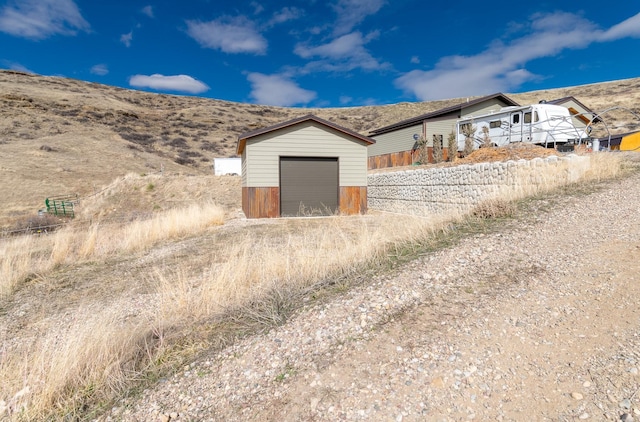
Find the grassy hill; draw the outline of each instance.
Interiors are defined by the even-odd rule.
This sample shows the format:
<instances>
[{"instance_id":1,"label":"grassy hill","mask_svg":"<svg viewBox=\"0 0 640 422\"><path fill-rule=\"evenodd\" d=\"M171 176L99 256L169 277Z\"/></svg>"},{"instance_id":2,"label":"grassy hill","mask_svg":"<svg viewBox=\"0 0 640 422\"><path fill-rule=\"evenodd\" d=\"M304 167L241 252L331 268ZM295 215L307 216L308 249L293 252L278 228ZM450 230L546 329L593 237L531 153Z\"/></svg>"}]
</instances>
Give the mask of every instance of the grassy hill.
<instances>
[{"instance_id":1,"label":"grassy hill","mask_svg":"<svg viewBox=\"0 0 640 422\"><path fill-rule=\"evenodd\" d=\"M44 198L54 195L76 193L83 197L94 194L116 179L129 173L152 174L162 172L166 174L210 175L212 158L234 156L237 136L243 132L311 113L364 134L376 128L464 101L460 99L361 107L309 109L266 106L200 98L148 93L64 78L41 76L13 71L0 71L0 188L2 227L30 214L43 206ZM640 114L640 78L605 83L508 95L521 104L532 103L572 95L596 111L616 105L627 107ZM619 132L639 127L631 113L618 112L607 116L613 128Z\"/></svg>"}]
</instances>

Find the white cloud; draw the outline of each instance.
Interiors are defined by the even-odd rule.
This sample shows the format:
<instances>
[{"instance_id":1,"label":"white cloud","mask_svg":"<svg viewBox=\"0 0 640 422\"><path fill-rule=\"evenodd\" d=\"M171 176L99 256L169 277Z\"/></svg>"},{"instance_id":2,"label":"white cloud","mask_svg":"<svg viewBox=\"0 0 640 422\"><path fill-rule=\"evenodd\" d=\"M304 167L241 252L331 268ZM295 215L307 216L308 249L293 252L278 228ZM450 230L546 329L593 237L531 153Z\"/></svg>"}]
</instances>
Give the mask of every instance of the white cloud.
<instances>
[{"instance_id":1,"label":"white cloud","mask_svg":"<svg viewBox=\"0 0 640 422\"><path fill-rule=\"evenodd\" d=\"M154 6L148 5L141 9L141 12L150 18L154 18L155 17L154 14L153 7Z\"/></svg>"},{"instance_id":2,"label":"white cloud","mask_svg":"<svg viewBox=\"0 0 640 422\"><path fill-rule=\"evenodd\" d=\"M135 75L130 77L129 82L131 86L139 88L149 88L162 91L166 90L184 92L195 94L201 93L210 90L208 86L202 82L187 75L166 76L159 74L154 74L149 76L145 75Z\"/></svg>"},{"instance_id":3,"label":"white cloud","mask_svg":"<svg viewBox=\"0 0 640 422\"><path fill-rule=\"evenodd\" d=\"M339 101L341 105L345 105L349 104L353 102L353 97L344 95L339 97Z\"/></svg>"},{"instance_id":4,"label":"white cloud","mask_svg":"<svg viewBox=\"0 0 640 422\"><path fill-rule=\"evenodd\" d=\"M293 81L282 75L267 75L259 73L249 73L247 77L252 86L251 97L259 104L279 106L291 106L299 104L306 104L315 99L317 95L315 91L306 90L300 87Z\"/></svg>"},{"instance_id":5,"label":"white cloud","mask_svg":"<svg viewBox=\"0 0 640 422\"><path fill-rule=\"evenodd\" d=\"M97 64L92 67L90 71L93 75L94 74L102 76L107 75L109 72L107 65L103 64Z\"/></svg>"},{"instance_id":6,"label":"white cloud","mask_svg":"<svg viewBox=\"0 0 640 422\"><path fill-rule=\"evenodd\" d=\"M295 20L301 17L304 13L302 10L294 7L285 7L279 11L275 13L267 25L267 26L271 26L283 23L288 21Z\"/></svg>"},{"instance_id":7,"label":"white cloud","mask_svg":"<svg viewBox=\"0 0 640 422\"><path fill-rule=\"evenodd\" d=\"M420 62L420 60L418 56L412 56L410 60L410 63L415 64L419 64Z\"/></svg>"},{"instance_id":8,"label":"white cloud","mask_svg":"<svg viewBox=\"0 0 640 422\"><path fill-rule=\"evenodd\" d=\"M76 4L71 0L12 0L0 10L0 31L16 36L36 40L44 39L55 34L74 35L80 30L89 31L90 25L82 16Z\"/></svg>"},{"instance_id":9,"label":"white cloud","mask_svg":"<svg viewBox=\"0 0 640 422\"><path fill-rule=\"evenodd\" d=\"M130 32L126 34L123 34L121 35L120 40L126 47L130 47L131 46L131 42L133 38L133 31Z\"/></svg>"},{"instance_id":10,"label":"white cloud","mask_svg":"<svg viewBox=\"0 0 640 422\"><path fill-rule=\"evenodd\" d=\"M640 19L638 15L604 32L593 23L577 15L563 12L548 14L537 14L533 16L526 35L514 39L506 44L501 41L495 41L485 50L473 56L450 56L440 59L432 70L414 70L403 75L395 80L396 86L422 100L426 100L487 94L495 92L504 92L541 77L528 71L524 67L528 62L540 58L554 56L566 49L574 49L585 48L594 42L640 33L640 29L635 25Z\"/></svg>"},{"instance_id":11,"label":"white cloud","mask_svg":"<svg viewBox=\"0 0 640 422\"><path fill-rule=\"evenodd\" d=\"M187 33L203 47L220 50L227 53L250 53L262 55L266 53L267 47L267 40L255 29L255 25L245 17L240 16L233 18L226 17L207 22L191 21L187 21Z\"/></svg>"},{"instance_id":12,"label":"white cloud","mask_svg":"<svg viewBox=\"0 0 640 422\"><path fill-rule=\"evenodd\" d=\"M2 60L2 64L7 68L13 70L29 73L36 74L36 73L29 69L25 66L19 63L6 60Z\"/></svg>"},{"instance_id":13,"label":"white cloud","mask_svg":"<svg viewBox=\"0 0 640 422\"><path fill-rule=\"evenodd\" d=\"M640 36L640 12L634 16L612 27L601 35L599 39L601 41L612 41L623 38L630 37L636 38Z\"/></svg>"},{"instance_id":14,"label":"white cloud","mask_svg":"<svg viewBox=\"0 0 640 422\"><path fill-rule=\"evenodd\" d=\"M256 15L261 13L265 10L263 6L259 3L255 1L250 2L250 6L254 8L254 14L256 14Z\"/></svg>"},{"instance_id":15,"label":"white cloud","mask_svg":"<svg viewBox=\"0 0 640 422\"><path fill-rule=\"evenodd\" d=\"M376 13L385 5L385 0L338 0L338 3L333 7L338 17L334 27L334 35L341 35L351 32L353 28L361 22L368 16Z\"/></svg>"},{"instance_id":16,"label":"white cloud","mask_svg":"<svg viewBox=\"0 0 640 422\"><path fill-rule=\"evenodd\" d=\"M379 33L375 31L365 37L359 32L350 33L339 37L326 44L311 47L304 44L298 44L294 49L294 53L303 58L308 59L317 57L323 60L311 62L305 67L307 71L317 70L332 71L349 71L358 68L369 70L376 70L388 67L388 64L379 62L369 53L365 47L366 44L377 37Z\"/></svg>"}]
</instances>

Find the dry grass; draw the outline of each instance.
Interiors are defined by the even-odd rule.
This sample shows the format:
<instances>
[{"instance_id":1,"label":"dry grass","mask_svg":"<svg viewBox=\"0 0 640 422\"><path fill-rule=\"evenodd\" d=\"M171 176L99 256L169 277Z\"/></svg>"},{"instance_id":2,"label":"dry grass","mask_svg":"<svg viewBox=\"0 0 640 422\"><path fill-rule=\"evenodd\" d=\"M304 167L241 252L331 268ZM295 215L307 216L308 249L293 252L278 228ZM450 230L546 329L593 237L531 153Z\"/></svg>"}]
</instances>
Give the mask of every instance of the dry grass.
<instances>
[{"instance_id":1,"label":"dry grass","mask_svg":"<svg viewBox=\"0 0 640 422\"><path fill-rule=\"evenodd\" d=\"M6 381L0 388L0 397L8 397L28 385L30 392L14 404L30 419L38 419L76 411L84 406L105 402L148 374L162 369L167 363L174 364L181 358L179 350L189 344L201 344L203 348L217 339L208 338L206 326L215 326L235 318L265 326L280 323L305 293L376 262L382 261L401 244L427 238L442 225L441 221L403 217L356 217L330 217L301 230L285 226L276 236L263 236L248 232L228 247L212 254L209 259L213 264L199 275L190 275L182 268L150 270L150 284L156 286L155 294L145 299L153 304L150 309L134 321L125 321L118 312L107 307L96 312L92 309L77 310L78 314L89 314L90 318L75 321L62 330L50 331L26 348L5 358L0 367L0 373Z\"/></svg>"},{"instance_id":2,"label":"dry grass","mask_svg":"<svg viewBox=\"0 0 640 422\"><path fill-rule=\"evenodd\" d=\"M445 220L387 215L360 216L271 221L263 233L249 226L231 232L223 247L201 251L210 265L195 272L183 266L149 268L146 285L154 286L143 300L147 305L135 319L122 313L122 298L109 302L89 302L76 309L71 320L54 330L46 329L43 333L6 352L0 361L0 397L20 411L25 419L37 420L68 415L86 415L87 409L96 409L149 376L181 363L198 351L226 341L243 332L266 328L282 322L310 294L373 265L388 265L394 256L411 244L427 243L451 224ZM175 226L174 230L161 232L177 236L191 231L195 232L218 220L205 218L203 225L185 229L169 214L151 222L137 222L120 228L95 226L81 236L62 231L56 234L52 243L60 248L56 255L51 249L51 262L72 267L81 259L105 260L110 254L137 249L151 251L159 238L145 233L159 231L158 227ZM618 157L614 154L593 154L590 177L603 178L617 174ZM494 200L491 207L486 207L482 217L492 218L509 215L514 192L508 192L509 197ZM18 240L23 250L33 250L34 246L27 238ZM115 242L121 237L117 249L104 243ZM200 219L193 214L187 220Z\"/></svg>"},{"instance_id":3,"label":"dry grass","mask_svg":"<svg viewBox=\"0 0 640 422\"><path fill-rule=\"evenodd\" d=\"M80 228L73 226L64 228L51 235L39 237L23 236L0 242L0 298L10 295L20 284L29 279L30 274L45 273L61 265L74 265L90 259L97 260L104 260L117 254L148 249L158 242L173 239L190 234L202 232L204 228L222 224L224 220L224 211L214 203L192 204L185 209L174 209L157 215L147 220L136 221L125 224L106 224L94 223L88 227Z\"/></svg>"},{"instance_id":4,"label":"dry grass","mask_svg":"<svg viewBox=\"0 0 640 422\"><path fill-rule=\"evenodd\" d=\"M586 180L600 181L620 176L624 170L623 156L618 152L603 152L599 153L594 153L589 155L590 159L590 165L589 169L583 178Z\"/></svg>"}]
</instances>

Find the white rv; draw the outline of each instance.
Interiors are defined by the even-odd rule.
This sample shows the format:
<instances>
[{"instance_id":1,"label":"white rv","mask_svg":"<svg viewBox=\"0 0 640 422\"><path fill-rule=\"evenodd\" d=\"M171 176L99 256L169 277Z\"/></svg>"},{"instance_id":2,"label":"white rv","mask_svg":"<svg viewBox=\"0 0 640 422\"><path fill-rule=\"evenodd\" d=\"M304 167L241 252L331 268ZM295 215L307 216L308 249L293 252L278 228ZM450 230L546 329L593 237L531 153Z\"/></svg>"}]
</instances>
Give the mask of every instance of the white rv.
<instances>
[{"instance_id":1,"label":"white rv","mask_svg":"<svg viewBox=\"0 0 640 422\"><path fill-rule=\"evenodd\" d=\"M577 142L589 136L586 129L575 127L568 109L562 106L541 103L532 105L505 107L493 113L475 116L470 116L457 121L456 128L458 147L459 152L464 150L466 138L470 131L475 128L471 136L474 142L474 150L486 144L497 146L502 146L515 142L526 142L551 147L572 141Z\"/></svg>"}]
</instances>

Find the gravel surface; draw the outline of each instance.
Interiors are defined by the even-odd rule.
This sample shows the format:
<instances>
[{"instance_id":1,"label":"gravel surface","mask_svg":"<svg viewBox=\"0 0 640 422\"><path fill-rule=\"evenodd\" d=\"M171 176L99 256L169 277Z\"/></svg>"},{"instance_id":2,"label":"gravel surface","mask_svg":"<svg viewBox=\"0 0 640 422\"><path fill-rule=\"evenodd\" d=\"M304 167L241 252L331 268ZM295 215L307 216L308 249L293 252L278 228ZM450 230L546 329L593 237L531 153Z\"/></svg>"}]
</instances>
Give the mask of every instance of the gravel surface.
<instances>
[{"instance_id":1,"label":"gravel surface","mask_svg":"<svg viewBox=\"0 0 640 422\"><path fill-rule=\"evenodd\" d=\"M466 238L452 248L428 254L388 274L380 275L328 301L304 307L285 324L262 335L251 336L219 352L206 356L134 398L124 400L100 420L149 421L304 421L369 420L376 421L547 420L562 421L591 420L640 421L640 175L636 174L589 195L559 199L550 210L513 223L499 232Z\"/></svg>"}]
</instances>

